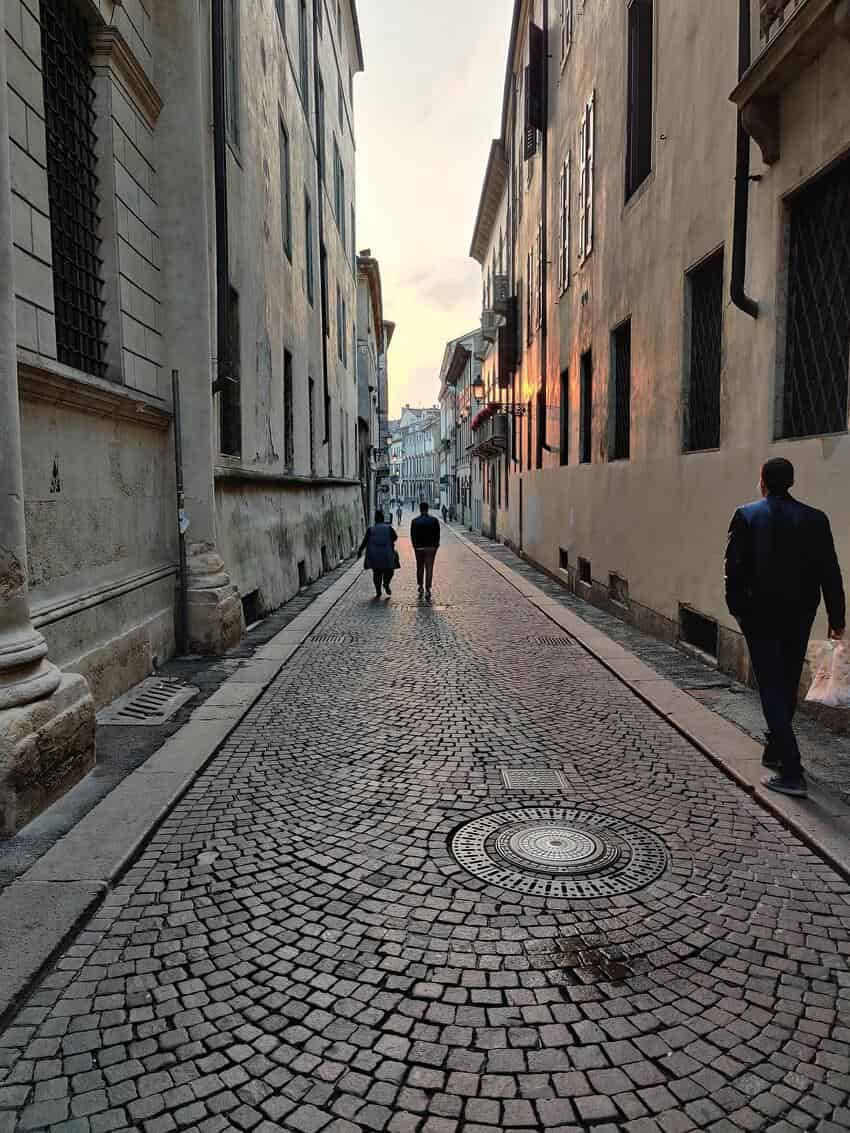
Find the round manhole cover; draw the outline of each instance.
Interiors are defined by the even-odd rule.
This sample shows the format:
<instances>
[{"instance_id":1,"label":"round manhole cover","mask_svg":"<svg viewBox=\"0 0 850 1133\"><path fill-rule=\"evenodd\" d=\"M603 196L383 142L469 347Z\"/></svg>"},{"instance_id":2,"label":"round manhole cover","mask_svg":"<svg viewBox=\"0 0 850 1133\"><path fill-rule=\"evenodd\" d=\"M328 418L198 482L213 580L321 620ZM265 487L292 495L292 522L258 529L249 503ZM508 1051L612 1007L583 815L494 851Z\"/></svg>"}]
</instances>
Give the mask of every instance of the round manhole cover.
<instances>
[{"instance_id":1,"label":"round manhole cover","mask_svg":"<svg viewBox=\"0 0 850 1133\"><path fill-rule=\"evenodd\" d=\"M655 835L620 818L583 811L543 807L504 812L474 819L460 827L451 838L450 849L459 864L478 878L503 888L540 896L584 898L610 896L631 892L655 881L665 870L668 860L665 844Z\"/></svg>"}]
</instances>

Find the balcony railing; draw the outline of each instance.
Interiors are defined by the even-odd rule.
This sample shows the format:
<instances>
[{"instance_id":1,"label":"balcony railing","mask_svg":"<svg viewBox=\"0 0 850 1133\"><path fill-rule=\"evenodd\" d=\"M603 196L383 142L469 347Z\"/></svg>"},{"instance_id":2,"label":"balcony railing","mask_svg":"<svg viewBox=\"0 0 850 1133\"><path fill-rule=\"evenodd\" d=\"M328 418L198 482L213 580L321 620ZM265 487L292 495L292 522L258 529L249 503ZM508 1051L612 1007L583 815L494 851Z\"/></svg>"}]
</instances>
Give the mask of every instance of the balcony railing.
<instances>
[{"instance_id":1,"label":"balcony railing","mask_svg":"<svg viewBox=\"0 0 850 1133\"><path fill-rule=\"evenodd\" d=\"M476 455L483 457L495 457L501 455L507 449L507 415L503 413L497 413L488 417L478 425L475 431L473 450Z\"/></svg>"}]
</instances>

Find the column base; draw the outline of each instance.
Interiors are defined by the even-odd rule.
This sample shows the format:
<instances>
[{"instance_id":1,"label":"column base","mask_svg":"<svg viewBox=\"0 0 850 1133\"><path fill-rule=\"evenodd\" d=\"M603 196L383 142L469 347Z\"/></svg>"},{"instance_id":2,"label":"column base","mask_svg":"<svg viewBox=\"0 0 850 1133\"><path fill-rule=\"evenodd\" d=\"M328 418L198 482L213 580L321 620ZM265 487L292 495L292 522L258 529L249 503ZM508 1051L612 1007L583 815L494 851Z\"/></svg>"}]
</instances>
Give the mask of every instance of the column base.
<instances>
[{"instance_id":1,"label":"column base","mask_svg":"<svg viewBox=\"0 0 850 1133\"><path fill-rule=\"evenodd\" d=\"M244 634L244 618L241 600L236 586L228 585L213 588L193 589L188 590L188 652L204 655L220 655L239 644Z\"/></svg>"},{"instance_id":2,"label":"column base","mask_svg":"<svg viewBox=\"0 0 850 1133\"><path fill-rule=\"evenodd\" d=\"M79 674L63 673L57 688L50 696L24 705L0 709L0 836L11 836L87 774L95 765L95 707L87 682Z\"/></svg>"}]
</instances>

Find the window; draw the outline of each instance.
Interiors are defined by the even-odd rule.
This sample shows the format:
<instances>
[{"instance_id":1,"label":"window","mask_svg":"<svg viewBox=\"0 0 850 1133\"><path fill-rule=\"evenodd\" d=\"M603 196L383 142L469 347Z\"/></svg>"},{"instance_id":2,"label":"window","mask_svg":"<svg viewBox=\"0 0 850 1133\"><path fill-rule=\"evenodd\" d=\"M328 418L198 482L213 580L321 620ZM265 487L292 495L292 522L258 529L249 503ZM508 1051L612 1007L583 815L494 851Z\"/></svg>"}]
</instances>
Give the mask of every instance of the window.
<instances>
[{"instance_id":1,"label":"window","mask_svg":"<svg viewBox=\"0 0 850 1133\"><path fill-rule=\"evenodd\" d=\"M317 137L316 141L317 147L318 175L320 184L324 184L325 176L326 155L325 148L325 91L323 79L319 75L316 112L317 118Z\"/></svg>"},{"instance_id":2,"label":"window","mask_svg":"<svg viewBox=\"0 0 850 1133\"><path fill-rule=\"evenodd\" d=\"M281 206L282 244L287 257L291 262L292 254L292 218L290 172L289 136L282 119L280 123L279 144L280 181Z\"/></svg>"},{"instance_id":3,"label":"window","mask_svg":"<svg viewBox=\"0 0 850 1133\"><path fill-rule=\"evenodd\" d=\"M590 560L583 557L579 556L577 561L578 571L578 580L585 585L592 586L592 569Z\"/></svg>"},{"instance_id":4,"label":"window","mask_svg":"<svg viewBox=\"0 0 850 1133\"><path fill-rule=\"evenodd\" d=\"M572 42L573 7L572 0L561 0L560 29L560 52L561 68L563 68L568 56Z\"/></svg>"},{"instance_id":5,"label":"window","mask_svg":"<svg viewBox=\"0 0 850 1133\"><path fill-rule=\"evenodd\" d=\"M293 378L292 355L288 350L284 350L283 400L284 420L284 463L287 469L292 469L294 462L294 416L293 393Z\"/></svg>"},{"instance_id":6,"label":"window","mask_svg":"<svg viewBox=\"0 0 850 1133\"><path fill-rule=\"evenodd\" d=\"M241 452L240 340L239 294L231 286L229 291L227 336L228 350L223 382L220 388L220 450L223 455L238 456Z\"/></svg>"},{"instance_id":7,"label":"window","mask_svg":"<svg viewBox=\"0 0 850 1133\"><path fill-rule=\"evenodd\" d=\"M536 251L537 273L535 284L536 288L536 326L541 327L543 320L543 309L545 282L545 258L543 252L543 224L541 219L538 225L536 241Z\"/></svg>"},{"instance_id":8,"label":"window","mask_svg":"<svg viewBox=\"0 0 850 1133\"><path fill-rule=\"evenodd\" d=\"M347 302L343 297L342 308L342 325L341 329L342 345L342 359L343 363L347 368L348 362L347 337Z\"/></svg>"},{"instance_id":9,"label":"window","mask_svg":"<svg viewBox=\"0 0 850 1133\"><path fill-rule=\"evenodd\" d=\"M566 369L561 372L560 379L560 419L559 454L560 466L566 466L569 462L569 371Z\"/></svg>"},{"instance_id":10,"label":"window","mask_svg":"<svg viewBox=\"0 0 850 1133\"><path fill-rule=\"evenodd\" d=\"M565 573L569 573L569 555L568 550L562 547L559 547L559 570Z\"/></svg>"},{"instance_id":11,"label":"window","mask_svg":"<svg viewBox=\"0 0 850 1133\"><path fill-rule=\"evenodd\" d=\"M224 0L225 80L225 125L228 138L234 147L238 148L240 139L239 121L240 99L240 69L238 0Z\"/></svg>"},{"instance_id":12,"label":"window","mask_svg":"<svg viewBox=\"0 0 850 1133\"><path fill-rule=\"evenodd\" d=\"M533 333L534 282L533 250L529 250L527 255L526 272L526 336L528 344L532 343Z\"/></svg>"},{"instance_id":13,"label":"window","mask_svg":"<svg viewBox=\"0 0 850 1133\"><path fill-rule=\"evenodd\" d=\"M332 428L333 424L332 419L332 403L330 395L326 394L324 400L325 424L325 440L328 450L328 475L333 476L333 445Z\"/></svg>"},{"instance_id":14,"label":"window","mask_svg":"<svg viewBox=\"0 0 850 1133\"><path fill-rule=\"evenodd\" d=\"M341 79L338 74L338 118L341 131L344 127L345 106L343 86Z\"/></svg>"},{"instance_id":15,"label":"window","mask_svg":"<svg viewBox=\"0 0 850 1133\"><path fill-rule=\"evenodd\" d=\"M686 275L686 360L684 446L687 452L719 447L721 436L721 416L720 412L721 390L723 290L724 264L723 251L721 250L706 259Z\"/></svg>"},{"instance_id":16,"label":"window","mask_svg":"<svg viewBox=\"0 0 850 1133\"><path fill-rule=\"evenodd\" d=\"M350 231L351 247L352 269L356 274L357 266L356 239L355 218L355 210L353 202L350 208Z\"/></svg>"},{"instance_id":17,"label":"window","mask_svg":"<svg viewBox=\"0 0 850 1133\"><path fill-rule=\"evenodd\" d=\"M311 307L314 303L314 257L313 234L312 204L309 194L305 189L304 198L305 202L305 270L307 297Z\"/></svg>"},{"instance_id":18,"label":"window","mask_svg":"<svg viewBox=\"0 0 850 1133\"><path fill-rule=\"evenodd\" d=\"M318 30L319 36L323 36L323 12L324 0L314 0L314 18Z\"/></svg>"},{"instance_id":19,"label":"window","mask_svg":"<svg viewBox=\"0 0 850 1133\"><path fill-rule=\"evenodd\" d=\"M96 376L105 376L105 351L98 208L92 72L88 59L88 26L75 7L61 0L43 0L41 41L47 150L47 177L53 261L57 354L60 362Z\"/></svg>"},{"instance_id":20,"label":"window","mask_svg":"<svg viewBox=\"0 0 850 1133\"><path fill-rule=\"evenodd\" d=\"M529 471L532 466L532 447L533 403L530 398L526 406L526 467Z\"/></svg>"},{"instance_id":21,"label":"window","mask_svg":"<svg viewBox=\"0 0 850 1133\"><path fill-rule=\"evenodd\" d=\"M589 464L592 460L593 369L591 350L581 355L580 378L580 462Z\"/></svg>"},{"instance_id":22,"label":"window","mask_svg":"<svg viewBox=\"0 0 850 1133\"><path fill-rule=\"evenodd\" d=\"M306 0L299 0L299 11L298 15L299 39L300 92L306 109L309 109L309 56L307 11Z\"/></svg>"},{"instance_id":23,"label":"window","mask_svg":"<svg viewBox=\"0 0 850 1133\"><path fill-rule=\"evenodd\" d=\"M652 154L653 68L653 0L630 0L628 11L628 79L627 102L626 177L626 200L630 197L651 171Z\"/></svg>"},{"instance_id":24,"label":"window","mask_svg":"<svg viewBox=\"0 0 850 1133\"><path fill-rule=\"evenodd\" d=\"M285 35L285 0L275 0L275 8L281 32Z\"/></svg>"},{"instance_id":25,"label":"window","mask_svg":"<svg viewBox=\"0 0 850 1133\"><path fill-rule=\"evenodd\" d=\"M536 435L535 467L542 470L543 464L543 452L546 441L546 407L545 388L541 388L538 392L536 399L536 418L537 422Z\"/></svg>"},{"instance_id":26,"label":"window","mask_svg":"<svg viewBox=\"0 0 850 1133\"><path fill-rule=\"evenodd\" d=\"M321 306L324 333L327 338L330 334L329 301L329 288L327 264L327 252L323 242L320 247L320 274Z\"/></svg>"},{"instance_id":27,"label":"window","mask_svg":"<svg viewBox=\"0 0 850 1133\"><path fill-rule=\"evenodd\" d=\"M631 393L631 326L630 319L614 330L612 334L612 349L611 354L613 375L612 436L612 460L629 460L630 452Z\"/></svg>"},{"instance_id":28,"label":"window","mask_svg":"<svg viewBox=\"0 0 850 1133\"><path fill-rule=\"evenodd\" d=\"M344 170L336 138L334 138L334 210L336 222L344 243L345 237L345 191Z\"/></svg>"},{"instance_id":29,"label":"window","mask_svg":"<svg viewBox=\"0 0 850 1133\"><path fill-rule=\"evenodd\" d=\"M718 625L716 621L689 607L682 604L679 610L679 632L680 640L711 657L716 658L718 654L719 634Z\"/></svg>"},{"instance_id":30,"label":"window","mask_svg":"<svg viewBox=\"0 0 850 1133\"><path fill-rule=\"evenodd\" d=\"M557 256L559 293L563 293L568 288L570 279L570 211L571 189L571 163L569 153L562 165L559 182L559 208L558 251Z\"/></svg>"},{"instance_id":31,"label":"window","mask_svg":"<svg viewBox=\"0 0 850 1133\"><path fill-rule=\"evenodd\" d=\"M850 262L850 160L846 160L799 193L790 203L787 329L781 435L789 438L846 431L848 420L848 374L850 370L850 304L847 269Z\"/></svg>"},{"instance_id":32,"label":"window","mask_svg":"<svg viewBox=\"0 0 850 1133\"><path fill-rule=\"evenodd\" d=\"M338 358L342 362L344 349L345 325L343 310L343 304L341 288L337 284L336 291L337 331Z\"/></svg>"},{"instance_id":33,"label":"window","mask_svg":"<svg viewBox=\"0 0 850 1133\"><path fill-rule=\"evenodd\" d=\"M309 460L311 473L315 473L316 469L315 454L315 387L313 378L308 376L308 418L309 440Z\"/></svg>"},{"instance_id":34,"label":"window","mask_svg":"<svg viewBox=\"0 0 850 1133\"><path fill-rule=\"evenodd\" d=\"M578 255L579 263L583 263L592 251L593 231L595 124L595 93L587 103L582 113L579 138L580 168L579 203L579 240Z\"/></svg>"},{"instance_id":35,"label":"window","mask_svg":"<svg viewBox=\"0 0 850 1133\"><path fill-rule=\"evenodd\" d=\"M341 469L341 475L345 477L347 467L346 460L346 440L347 436L346 419L346 415L342 407L340 407L339 415L340 423L340 447Z\"/></svg>"}]
</instances>

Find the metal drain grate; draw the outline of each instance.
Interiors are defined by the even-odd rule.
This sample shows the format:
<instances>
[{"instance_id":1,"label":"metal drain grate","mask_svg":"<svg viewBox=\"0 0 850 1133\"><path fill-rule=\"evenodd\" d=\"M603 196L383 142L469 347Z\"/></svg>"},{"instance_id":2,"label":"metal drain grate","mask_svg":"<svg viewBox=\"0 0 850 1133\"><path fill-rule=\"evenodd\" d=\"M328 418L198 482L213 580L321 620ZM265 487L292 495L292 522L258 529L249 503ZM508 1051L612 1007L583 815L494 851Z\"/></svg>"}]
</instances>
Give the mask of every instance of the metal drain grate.
<instances>
[{"instance_id":1,"label":"metal drain grate","mask_svg":"<svg viewBox=\"0 0 850 1133\"><path fill-rule=\"evenodd\" d=\"M325 645L340 645L353 644L356 639L352 634L314 634L304 643L308 645L316 644Z\"/></svg>"},{"instance_id":2,"label":"metal drain grate","mask_svg":"<svg viewBox=\"0 0 850 1133\"><path fill-rule=\"evenodd\" d=\"M156 726L163 724L175 714L179 708L199 693L199 689L175 679L149 678L97 714L97 723L104 725Z\"/></svg>"},{"instance_id":3,"label":"metal drain grate","mask_svg":"<svg viewBox=\"0 0 850 1133\"><path fill-rule=\"evenodd\" d=\"M560 647L573 644L573 639L567 636L534 636L529 639L531 644L546 646L556 646Z\"/></svg>"},{"instance_id":4,"label":"metal drain grate","mask_svg":"<svg viewBox=\"0 0 850 1133\"><path fill-rule=\"evenodd\" d=\"M568 785L561 771L550 769L501 769L501 776L505 787L511 789L545 791L565 791Z\"/></svg>"}]
</instances>

